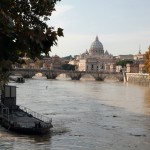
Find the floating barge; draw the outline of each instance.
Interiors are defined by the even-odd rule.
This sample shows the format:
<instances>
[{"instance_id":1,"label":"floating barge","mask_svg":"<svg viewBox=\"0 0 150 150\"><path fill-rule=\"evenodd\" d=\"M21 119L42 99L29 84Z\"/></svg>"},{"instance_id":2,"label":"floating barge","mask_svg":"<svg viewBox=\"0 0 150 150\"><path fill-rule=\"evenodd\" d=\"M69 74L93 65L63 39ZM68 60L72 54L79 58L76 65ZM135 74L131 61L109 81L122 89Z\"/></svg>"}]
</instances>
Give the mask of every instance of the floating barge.
<instances>
[{"instance_id":1,"label":"floating barge","mask_svg":"<svg viewBox=\"0 0 150 150\"><path fill-rule=\"evenodd\" d=\"M25 82L25 78L24 78L21 76L10 76L9 79L11 81L13 81L17 83L24 83Z\"/></svg>"},{"instance_id":2,"label":"floating barge","mask_svg":"<svg viewBox=\"0 0 150 150\"><path fill-rule=\"evenodd\" d=\"M13 86L5 85L3 89L2 88L0 107L0 124L5 128L11 131L14 131L19 133L28 134L48 134L53 126L52 125L52 119L49 118L33 111L27 108L22 106L16 105L16 86Z\"/></svg>"}]
</instances>

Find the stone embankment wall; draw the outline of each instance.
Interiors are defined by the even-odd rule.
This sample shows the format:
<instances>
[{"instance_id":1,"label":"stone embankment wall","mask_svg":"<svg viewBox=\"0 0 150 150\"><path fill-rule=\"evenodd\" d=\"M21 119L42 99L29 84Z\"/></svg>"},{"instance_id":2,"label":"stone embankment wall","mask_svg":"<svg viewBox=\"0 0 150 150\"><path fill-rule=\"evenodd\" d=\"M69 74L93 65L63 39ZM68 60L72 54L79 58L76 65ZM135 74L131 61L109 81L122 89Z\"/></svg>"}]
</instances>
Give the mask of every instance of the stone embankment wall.
<instances>
[{"instance_id":1,"label":"stone embankment wall","mask_svg":"<svg viewBox=\"0 0 150 150\"><path fill-rule=\"evenodd\" d=\"M150 87L150 75L149 74L141 73L126 73L126 82L131 83L142 85L149 85Z\"/></svg>"}]
</instances>

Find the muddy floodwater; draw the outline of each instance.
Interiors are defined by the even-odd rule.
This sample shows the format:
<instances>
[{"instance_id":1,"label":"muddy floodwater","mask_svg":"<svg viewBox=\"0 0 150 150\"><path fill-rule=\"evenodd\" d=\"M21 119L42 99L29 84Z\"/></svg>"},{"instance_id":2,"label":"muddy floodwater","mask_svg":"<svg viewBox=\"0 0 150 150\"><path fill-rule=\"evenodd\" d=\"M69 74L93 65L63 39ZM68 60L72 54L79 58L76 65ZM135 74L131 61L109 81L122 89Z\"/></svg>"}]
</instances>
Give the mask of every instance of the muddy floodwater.
<instances>
[{"instance_id":1,"label":"muddy floodwater","mask_svg":"<svg viewBox=\"0 0 150 150\"><path fill-rule=\"evenodd\" d=\"M54 127L50 134L42 136L31 136L18 134L10 132L0 126L0 150L150 150L150 87L138 86L140 85L126 84L121 82L109 81L100 82L92 81L76 81L57 79L58 80L34 79L26 79L26 82L22 84L16 83L10 83L17 86L17 104L27 107L48 117L52 118Z\"/></svg>"}]
</instances>

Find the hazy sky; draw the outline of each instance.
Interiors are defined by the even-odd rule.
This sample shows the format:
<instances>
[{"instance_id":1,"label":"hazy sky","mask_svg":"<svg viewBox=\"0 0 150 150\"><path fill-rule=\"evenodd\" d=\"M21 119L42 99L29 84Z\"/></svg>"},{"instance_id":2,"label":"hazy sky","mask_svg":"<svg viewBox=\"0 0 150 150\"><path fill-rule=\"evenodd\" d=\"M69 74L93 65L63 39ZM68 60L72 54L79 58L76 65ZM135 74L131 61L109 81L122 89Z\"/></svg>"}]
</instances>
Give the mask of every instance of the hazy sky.
<instances>
[{"instance_id":1,"label":"hazy sky","mask_svg":"<svg viewBox=\"0 0 150 150\"><path fill-rule=\"evenodd\" d=\"M72 55L72 56L80 54L86 51L86 49L89 50L91 44L95 39L98 34L99 39L103 45L105 51L106 50L113 55L128 54L137 54L139 50L139 47L141 47L141 52L144 53L147 51L150 44L150 0L61 0L61 2L58 2L56 6L56 12L53 13L49 24L56 27L60 27L64 29L64 37L60 37L58 40L58 46L53 47L50 56L54 55L63 56Z\"/></svg>"}]
</instances>

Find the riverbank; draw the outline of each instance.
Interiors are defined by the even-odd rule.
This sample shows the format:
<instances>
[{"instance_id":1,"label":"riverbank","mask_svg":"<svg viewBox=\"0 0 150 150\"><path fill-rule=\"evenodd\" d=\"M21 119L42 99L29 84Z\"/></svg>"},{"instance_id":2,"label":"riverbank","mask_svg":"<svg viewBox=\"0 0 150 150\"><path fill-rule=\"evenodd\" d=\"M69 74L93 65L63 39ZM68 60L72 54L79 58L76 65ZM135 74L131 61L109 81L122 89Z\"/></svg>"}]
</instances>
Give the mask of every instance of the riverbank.
<instances>
[{"instance_id":1,"label":"riverbank","mask_svg":"<svg viewBox=\"0 0 150 150\"><path fill-rule=\"evenodd\" d=\"M150 86L150 75L149 74L137 73L126 73L127 81L129 83L138 84L139 85Z\"/></svg>"}]
</instances>

